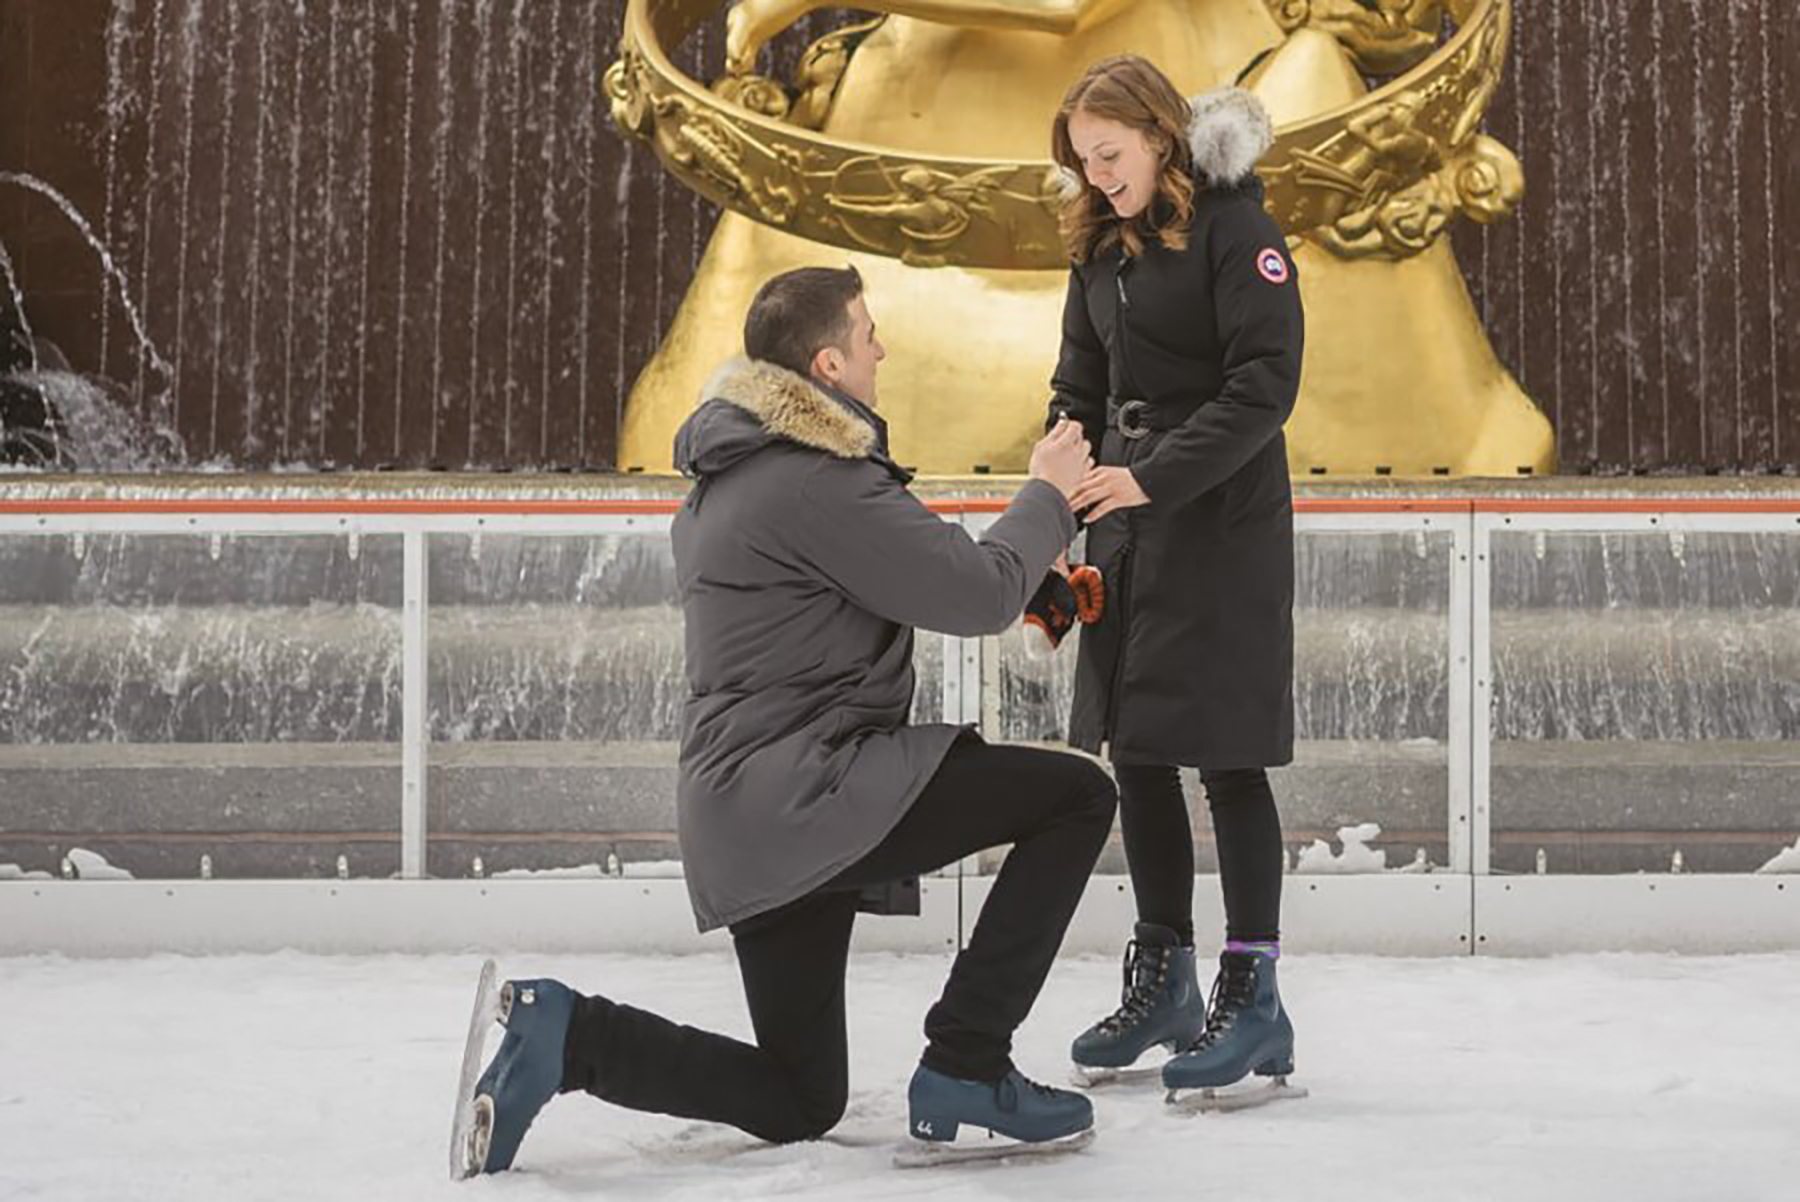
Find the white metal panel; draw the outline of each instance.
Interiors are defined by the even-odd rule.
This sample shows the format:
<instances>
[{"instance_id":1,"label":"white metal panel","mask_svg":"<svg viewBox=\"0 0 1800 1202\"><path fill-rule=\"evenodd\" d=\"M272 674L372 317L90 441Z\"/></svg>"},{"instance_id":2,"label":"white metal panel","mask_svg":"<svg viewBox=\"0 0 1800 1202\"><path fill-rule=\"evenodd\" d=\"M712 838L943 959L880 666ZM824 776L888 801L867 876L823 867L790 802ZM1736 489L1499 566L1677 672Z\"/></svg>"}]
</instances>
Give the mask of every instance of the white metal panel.
<instances>
[{"instance_id":1,"label":"white metal panel","mask_svg":"<svg viewBox=\"0 0 1800 1202\"><path fill-rule=\"evenodd\" d=\"M27 534L254 534L279 535L359 533L365 535L418 533L445 534L545 535L668 534L673 515L550 513L535 514L275 513L99 513L14 514L0 513L0 536Z\"/></svg>"},{"instance_id":2,"label":"white metal panel","mask_svg":"<svg viewBox=\"0 0 1800 1202\"><path fill-rule=\"evenodd\" d=\"M403 536L402 687L402 763L401 876L417 880L425 875L427 835L427 764L430 736L428 713L429 552L427 535L410 531Z\"/></svg>"},{"instance_id":3,"label":"white metal panel","mask_svg":"<svg viewBox=\"0 0 1800 1202\"><path fill-rule=\"evenodd\" d=\"M1535 511L1511 513L1488 511L1477 515L1491 522L1494 529L1503 531L1602 532L1647 533L1674 530L1690 533L1789 533L1800 531L1800 515L1776 512L1761 513L1677 512L1644 513L1598 512L1543 512Z\"/></svg>"},{"instance_id":4,"label":"white metal panel","mask_svg":"<svg viewBox=\"0 0 1800 1202\"><path fill-rule=\"evenodd\" d=\"M1470 851L1468 868L1476 876L1488 875L1491 865L1491 753L1493 706L1492 665L1492 620L1491 517L1477 514L1474 519L1471 539L1469 572L1470 650L1471 683L1469 785Z\"/></svg>"},{"instance_id":5,"label":"white metal panel","mask_svg":"<svg viewBox=\"0 0 1800 1202\"><path fill-rule=\"evenodd\" d=\"M1702 954L1800 949L1800 875L1759 874L1727 875L1636 874L1612 876L1531 876L1474 878L1476 951L1513 956L1612 951L1662 951Z\"/></svg>"},{"instance_id":6,"label":"white metal panel","mask_svg":"<svg viewBox=\"0 0 1800 1202\"><path fill-rule=\"evenodd\" d=\"M1403 955L1466 955L1470 947L1470 877L1452 873L1388 874L1329 876L1289 875L1284 882L1282 909L1283 952ZM1118 876L1091 877L1064 942L1063 952L1117 955L1131 934L1136 911L1128 878ZM1204 874L1196 879L1194 914L1198 947L1217 947L1224 939L1224 917L1219 877ZM966 878L965 912L970 930L993 884L993 877Z\"/></svg>"},{"instance_id":7,"label":"white metal panel","mask_svg":"<svg viewBox=\"0 0 1800 1202\"><path fill-rule=\"evenodd\" d=\"M642 952L672 954L729 950L728 934L698 935L684 882L678 879L552 879L505 880L197 881L28 881L0 883L0 955L55 953L73 956L138 955L167 952L194 954L296 950L324 953ZM922 879L922 914L919 918L863 916L857 924L853 947L864 951L954 952L957 934L957 892L955 879Z\"/></svg>"},{"instance_id":8,"label":"white metal panel","mask_svg":"<svg viewBox=\"0 0 1800 1202\"><path fill-rule=\"evenodd\" d=\"M1474 772L1474 621L1470 567L1474 545L1474 520L1464 519L1453 526L1450 566L1448 628L1448 799L1447 832L1451 872L1470 872L1474 845L1471 822Z\"/></svg>"}]
</instances>

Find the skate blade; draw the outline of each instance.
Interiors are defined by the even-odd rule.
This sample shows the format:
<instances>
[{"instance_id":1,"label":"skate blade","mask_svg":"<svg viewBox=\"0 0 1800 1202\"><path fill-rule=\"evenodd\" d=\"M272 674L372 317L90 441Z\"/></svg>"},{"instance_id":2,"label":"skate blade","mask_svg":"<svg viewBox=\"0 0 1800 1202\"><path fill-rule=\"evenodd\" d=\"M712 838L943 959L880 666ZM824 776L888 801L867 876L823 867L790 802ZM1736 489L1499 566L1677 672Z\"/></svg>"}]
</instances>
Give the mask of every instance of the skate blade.
<instances>
[{"instance_id":1,"label":"skate blade","mask_svg":"<svg viewBox=\"0 0 1800 1202\"><path fill-rule=\"evenodd\" d=\"M1278 1077L1266 1084L1217 1088L1204 1088L1187 1090L1171 1089L1165 1100L1170 1109L1185 1114L1226 1113L1257 1108L1279 1102L1303 1099L1310 1095L1307 1089L1288 1085L1286 1077Z\"/></svg>"},{"instance_id":2,"label":"skate blade","mask_svg":"<svg viewBox=\"0 0 1800 1202\"><path fill-rule=\"evenodd\" d=\"M1016 1141L997 1136L984 1141L970 1140L964 1144L948 1141L938 1142L910 1139L894 1153L893 1162L898 1169L925 1168L981 1162L997 1162L1023 1158L1036 1158L1073 1153L1087 1147L1095 1139L1095 1129L1090 1127L1071 1135L1052 1140L1033 1142Z\"/></svg>"},{"instance_id":3,"label":"skate blade","mask_svg":"<svg viewBox=\"0 0 1800 1202\"><path fill-rule=\"evenodd\" d=\"M1132 1066L1107 1068L1076 1065L1071 1069L1070 1082L1079 1088L1089 1089L1140 1084L1153 1081L1160 1081L1162 1065L1150 1066Z\"/></svg>"},{"instance_id":4,"label":"skate blade","mask_svg":"<svg viewBox=\"0 0 1800 1202\"><path fill-rule=\"evenodd\" d=\"M489 958L482 965L469 1021L459 1076L450 1147L449 1166L452 1180L460 1180L479 1174L486 1160L487 1136L491 1131L491 1102L487 1107L486 1131L474 1093L482 1067L482 1054L490 1025L497 1021L500 1013L500 997L496 987L497 965Z\"/></svg>"}]
</instances>

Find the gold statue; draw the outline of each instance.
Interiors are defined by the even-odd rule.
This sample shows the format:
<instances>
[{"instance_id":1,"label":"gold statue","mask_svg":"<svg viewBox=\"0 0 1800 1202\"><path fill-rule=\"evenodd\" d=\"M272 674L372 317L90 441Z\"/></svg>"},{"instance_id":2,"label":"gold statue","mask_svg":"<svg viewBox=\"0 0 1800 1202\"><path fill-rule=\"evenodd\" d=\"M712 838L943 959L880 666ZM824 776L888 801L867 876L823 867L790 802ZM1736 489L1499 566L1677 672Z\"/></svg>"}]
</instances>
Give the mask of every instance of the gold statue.
<instances>
[{"instance_id":1,"label":"gold statue","mask_svg":"<svg viewBox=\"0 0 1800 1202\"><path fill-rule=\"evenodd\" d=\"M671 438L715 364L740 350L742 313L765 278L798 265L852 262L865 274L886 342L907 351L885 389L899 461L935 474L1022 470L1041 417L1067 271L1056 232L1057 178L1047 159L1049 119L1067 86L1091 61L1122 51L1148 52L1190 94L1243 79L1276 119L1278 139L1258 168L1299 265L1310 325L1302 396L1288 430L1291 470L1351 474L1510 474L1553 467L1550 427L1492 355L1442 232L1458 212L1488 222L1511 212L1524 187L1516 160L1502 145L1475 132L1501 74L1510 23L1510 0L1120 0L876 0L858 5L883 15L824 37L807 50L792 86L754 73L761 45L819 4L813 0L743 0L728 11L727 73L709 87L681 75L664 53L717 11L713 0L630 0L621 55L605 80L619 126L652 145L670 172L726 209L673 327L627 402L620 466L669 471ZM1364 75L1397 74L1371 93Z\"/></svg>"}]
</instances>

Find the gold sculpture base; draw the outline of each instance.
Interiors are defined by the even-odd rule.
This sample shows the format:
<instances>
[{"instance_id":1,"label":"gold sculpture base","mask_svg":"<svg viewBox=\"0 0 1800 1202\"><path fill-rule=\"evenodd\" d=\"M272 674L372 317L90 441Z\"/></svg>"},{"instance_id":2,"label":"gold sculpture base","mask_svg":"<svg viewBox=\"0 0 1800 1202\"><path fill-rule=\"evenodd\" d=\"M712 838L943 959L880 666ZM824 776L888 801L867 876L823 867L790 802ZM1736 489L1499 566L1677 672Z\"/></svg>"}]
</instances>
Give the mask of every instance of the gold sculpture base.
<instances>
[{"instance_id":1,"label":"gold sculpture base","mask_svg":"<svg viewBox=\"0 0 1800 1202\"><path fill-rule=\"evenodd\" d=\"M890 423L891 446L897 462L928 474L1024 471L1041 425L1056 354L1064 281L1044 272L912 267L894 259L821 246L728 212L722 216L672 328L633 390L622 433L619 465L627 470L670 471L674 432L694 407L709 376L726 357L742 353L743 316L758 286L772 275L797 267L854 265L863 275L870 311L889 356L879 369L879 408Z\"/></svg>"},{"instance_id":2,"label":"gold sculpture base","mask_svg":"<svg viewBox=\"0 0 1800 1202\"><path fill-rule=\"evenodd\" d=\"M760 281L795 266L854 264L864 275L873 317L890 355L880 371L881 409L890 422L896 460L930 475L1024 472L1045 410L1066 281L1045 272L910 267L894 259L824 248L728 212L722 219L672 329L633 392L622 435L620 466L650 472L670 472L674 431L692 410L713 368L740 350L743 314ZM1309 321L1301 397L1287 429L1290 470L1299 475L1505 476L1554 470L1551 426L1494 356L1446 242L1406 260L1344 261L1307 243L1295 251Z\"/></svg>"},{"instance_id":3,"label":"gold sculpture base","mask_svg":"<svg viewBox=\"0 0 1800 1202\"><path fill-rule=\"evenodd\" d=\"M1308 320L1301 395L1287 429L1290 470L1293 474L1428 476L1512 476L1555 471L1553 428L1498 360L1485 335L1447 240L1439 240L1424 252L1402 260L1369 259L1345 261L1307 242L1294 251Z\"/></svg>"}]
</instances>

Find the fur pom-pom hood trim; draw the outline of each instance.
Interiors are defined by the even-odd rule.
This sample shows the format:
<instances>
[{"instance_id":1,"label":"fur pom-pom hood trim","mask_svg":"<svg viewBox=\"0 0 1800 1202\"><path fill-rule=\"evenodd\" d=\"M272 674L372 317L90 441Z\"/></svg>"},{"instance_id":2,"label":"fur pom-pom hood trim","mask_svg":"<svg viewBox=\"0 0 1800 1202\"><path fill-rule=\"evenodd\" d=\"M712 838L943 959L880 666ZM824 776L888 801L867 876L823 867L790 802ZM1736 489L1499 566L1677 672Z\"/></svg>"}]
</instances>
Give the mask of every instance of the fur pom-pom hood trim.
<instances>
[{"instance_id":1,"label":"fur pom-pom hood trim","mask_svg":"<svg viewBox=\"0 0 1800 1202\"><path fill-rule=\"evenodd\" d=\"M1245 181L1274 141L1273 124L1267 111L1254 94L1240 87L1224 87L1198 95L1190 103L1192 112L1187 134L1196 172L1208 186L1233 187Z\"/></svg>"}]
</instances>

